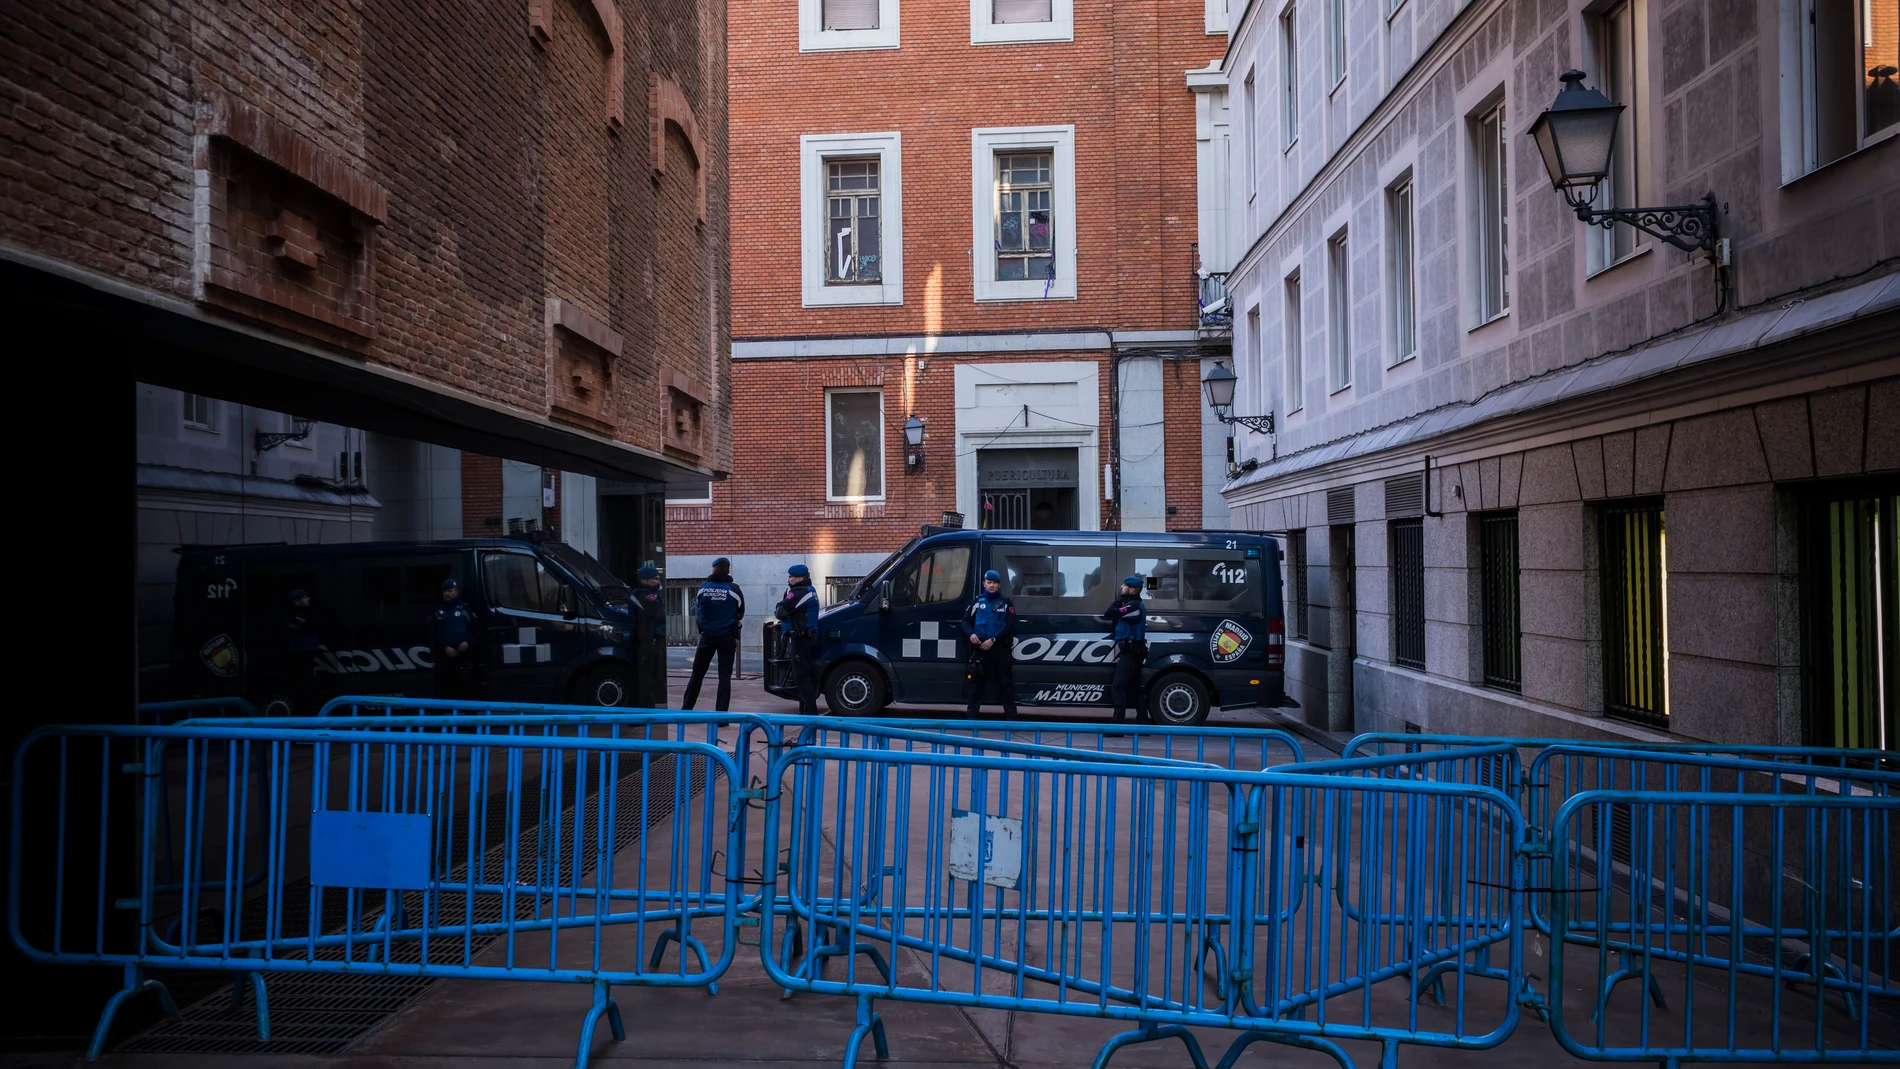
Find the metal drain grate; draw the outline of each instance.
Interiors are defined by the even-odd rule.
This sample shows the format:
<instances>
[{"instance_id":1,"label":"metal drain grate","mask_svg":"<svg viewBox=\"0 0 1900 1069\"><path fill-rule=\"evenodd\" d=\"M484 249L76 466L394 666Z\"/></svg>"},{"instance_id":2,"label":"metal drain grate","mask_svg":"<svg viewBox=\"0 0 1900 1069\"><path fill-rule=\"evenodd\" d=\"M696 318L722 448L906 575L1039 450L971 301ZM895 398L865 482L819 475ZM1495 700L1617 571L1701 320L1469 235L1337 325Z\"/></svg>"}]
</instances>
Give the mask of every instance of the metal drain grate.
<instances>
[{"instance_id":1,"label":"metal drain grate","mask_svg":"<svg viewBox=\"0 0 1900 1069\"><path fill-rule=\"evenodd\" d=\"M169 985L182 1010L180 1019L168 1019L112 1048L126 1053L231 1053L288 1055L338 1055L428 991L435 979L357 974L267 974L272 1039L259 1040L248 980L241 985L242 1000L233 1000L231 980L207 972L155 973ZM622 777L616 788L615 853L634 844L645 830L639 824L643 778L637 769ZM671 757L661 757L648 765L646 814L648 828L672 818L675 765ZM493 841L505 827L503 798L491 798L487 828L495 830L486 846L484 866L499 866L505 855L506 843ZM521 820L524 853L532 848L538 810L537 784L524 781ZM702 763L691 762L688 797L699 797L707 785ZM391 957L397 961L418 961L420 945L406 942L395 946ZM485 899L474 915L478 923L501 919L498 904ZM345 922L342 904L325 910L326 931L339 931ZM285 903L307 902L307 883L300 881L287 889ZM585 816L591 820L597 811L598 796L589 796ZM564 864L572 842L565 836L557 848ZM477 955L492 943L493 939L475 941L470 950ZM286 917L286 930L299 931L303 919ZM365 927L376 920L377 913L362 919ZM461 944L455 940L452 949L459 959ZM413 893L417 909L421 894Z\"/></svg>"}]
</instances>

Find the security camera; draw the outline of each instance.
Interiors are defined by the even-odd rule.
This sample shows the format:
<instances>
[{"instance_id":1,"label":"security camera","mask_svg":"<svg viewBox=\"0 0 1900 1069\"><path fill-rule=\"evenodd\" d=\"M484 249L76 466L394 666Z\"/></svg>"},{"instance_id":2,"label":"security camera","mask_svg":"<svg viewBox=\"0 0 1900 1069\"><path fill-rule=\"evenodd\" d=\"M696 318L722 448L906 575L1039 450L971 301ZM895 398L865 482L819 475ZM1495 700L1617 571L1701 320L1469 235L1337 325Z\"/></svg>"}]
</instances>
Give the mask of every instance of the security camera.
<instances>
[{"instance_id":1,"label":"security camera","mask_svg":"<svg viewBox=\"0 0 1900 1069\"><path fill-rule=\"evenodd\" d=\"M1229 305L1229 298L1223 297L1218 300L1208 305L1203 308L1203 314L1210 315L1218 315L1227 313Z\"/></svg>"}]
</instances>

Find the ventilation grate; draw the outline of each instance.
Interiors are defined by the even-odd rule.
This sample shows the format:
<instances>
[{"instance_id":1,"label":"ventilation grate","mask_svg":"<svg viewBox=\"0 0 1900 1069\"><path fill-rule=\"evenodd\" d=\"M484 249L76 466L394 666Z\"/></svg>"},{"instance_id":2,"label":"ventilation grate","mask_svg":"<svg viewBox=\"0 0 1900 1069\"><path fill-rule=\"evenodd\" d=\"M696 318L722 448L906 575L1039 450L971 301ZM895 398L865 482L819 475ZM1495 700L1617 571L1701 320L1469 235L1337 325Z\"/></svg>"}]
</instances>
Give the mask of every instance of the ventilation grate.
<instances>
[{"instance_id":1,"label":"ventilation grate","mask_svg":"<svg viewBox=\"0 0 1900 1069\"><path fill-rule=\"evenodd\" d=\"M1347 486L1327 490L1327 521L1329 525L1349 525L1355 523L1355 510L1354 487Z\"/></svg>"},{"instance_id":2,"label":"ventilation grate","mask_svg":"<svg viewBox=\"0 0 1900 1069\"><path fill-rule=\"evenodd\" d=\"M1393 519L1423 517L1424 513L1423 477L1420 473L1388 478L1384 484L1386 518Z\"/></svg>"}]
</instances>

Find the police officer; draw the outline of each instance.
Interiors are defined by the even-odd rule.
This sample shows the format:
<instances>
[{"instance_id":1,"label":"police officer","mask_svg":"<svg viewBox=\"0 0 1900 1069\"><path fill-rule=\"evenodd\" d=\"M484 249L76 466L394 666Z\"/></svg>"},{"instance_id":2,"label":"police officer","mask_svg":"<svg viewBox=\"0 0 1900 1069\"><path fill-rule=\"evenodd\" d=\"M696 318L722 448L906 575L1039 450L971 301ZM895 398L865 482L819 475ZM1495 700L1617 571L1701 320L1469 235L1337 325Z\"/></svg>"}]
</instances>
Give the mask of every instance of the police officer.
<instances>
[{"instance_id":1,"label":"police officer","mask_svg":"<svg viewBox=\"0 0 1900 1069\"><path fill-rule=\"evenodd\" d=\"M1001 592L1001 575L993 569L985 573L980 591L966 611L964 621L970 644L969 658L971 687L966 714L973 719L977 717L986 686L992 684L999 690L1006 720L1016 718L1016 702L1013 683L1013 649L1016 614L1011 599Z\"/></svg>"},{"instance_id":2,"label":"police officer","mask_svg":"<svg viewBox=\"0 0 1900 1069\"><path fill-rule=\"evenodd\" d=\"M728 712L730 702L732 661L741 630L744 608L743 594L732 581L729 559L720 556L713 561L711 573L695 595L695 606L699 635L690 678L681 707L684 711L694 709L704 678L716 654L718 664L718 682L716 694L716 711Z\"/></svg>"},{"instance_id":3,"label":"police officer","mask_svg":"<svg viewBox=\"0 0 1900 1069\"><path fill-rule=\"evenodd\" d=\"M284 619L285 672L290 689L294 712L303 715L312 714L312 686L314 679L314 667L319 644L315 616L308 593L301 589L293 589L287 595L288 606Z\"/></svg>"},{"instance_id":4,"label":"police officer","mask_svg":"<svg viewBox=\"0 0 1900 1069\"><path fill-rule=\"evenodd\" d=\"M477 615L461 597L457 580L452 577L444 581L441 590L442 599L434 614L434 672L436 697L440 699L463 699L471 696L474 666L478 651L472 645L477 633Z\"/></svg>"},{"instance_id":5,"label":"police officer","mask_svg":"<svg viewBox=\"0 0 1900 1069\"><path fill-rule=\"evenodd\" d=\"M659 571L653 565L643 565L636 570L636 584L630 596L638 615L634 626L636 662L635 705L640 708L662 709L667 707L666 646L666 608Z\"/></svg>"},{"instance_id":6,"label":"police officer","mask_svg":"<svg viewBox=\"0 0 1900 1069\"><path fill-rule=\"evenodd\" d=\"M1147 645L1145 641L1145 609L1142 599L1143 578L1139 575L1130 575L1123 580L1119 597L1100 617L1113 625L1113 637L1116 647L1116 659L1111 687L1114 719L1122 720L1129 705L1135 708L1137 722L1151 719L1140 702L1140 675L1147 657Z\"/></svg>"},{"instance_id":7,"label":"police officer","mask_svg":"<svg viewBox=\"0 0 1900 1069\"><path fill-rule=\"evenodd\" d=\"M788 588L775 607L774 616L779 622L782 641L786 644L799 701L799 714L817 716L817 686L815 658L817 646L817 623L819 604L806 564L794 564L788 568Z\"/></svg>"}]
</instances>

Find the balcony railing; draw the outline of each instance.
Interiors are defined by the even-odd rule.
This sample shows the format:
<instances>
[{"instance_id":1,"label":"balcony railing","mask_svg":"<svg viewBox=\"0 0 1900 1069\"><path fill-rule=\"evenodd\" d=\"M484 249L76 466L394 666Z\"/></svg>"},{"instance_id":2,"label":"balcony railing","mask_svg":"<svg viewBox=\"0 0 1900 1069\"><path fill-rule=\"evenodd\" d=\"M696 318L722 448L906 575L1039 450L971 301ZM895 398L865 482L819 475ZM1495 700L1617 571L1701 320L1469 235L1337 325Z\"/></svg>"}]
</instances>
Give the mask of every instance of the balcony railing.
<instances>
[{"instance_id":1,"label":"balcony railing","mask_svg":"<svg viewBox=\"0 0 1900 1069\"><path fill-rule=\"evenodd\" d=\"M1231 336L1233 323L1231 304L1225 286L1225 273L1208 273L1196 271L1199 312L1199 328L1203 335L1216 336Z\"/></svg>"}]
</instances>

